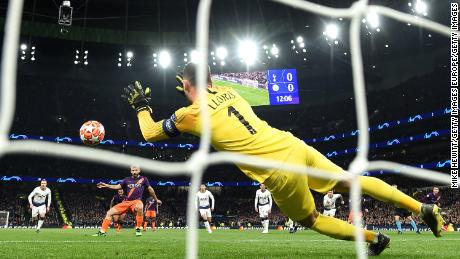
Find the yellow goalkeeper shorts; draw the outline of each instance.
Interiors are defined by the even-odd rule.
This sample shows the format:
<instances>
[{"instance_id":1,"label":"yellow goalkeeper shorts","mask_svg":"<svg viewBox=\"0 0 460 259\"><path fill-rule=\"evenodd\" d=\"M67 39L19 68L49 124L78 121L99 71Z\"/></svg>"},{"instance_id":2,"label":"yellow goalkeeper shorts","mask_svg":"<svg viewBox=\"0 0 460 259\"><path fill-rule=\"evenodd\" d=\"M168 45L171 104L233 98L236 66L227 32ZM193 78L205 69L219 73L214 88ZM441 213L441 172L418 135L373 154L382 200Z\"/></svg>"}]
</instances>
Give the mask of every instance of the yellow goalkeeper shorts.
<instances>
[{"instance_id":1,"label":"yellow goalkeeper shorts","mask_svg":"<svg viewBox=\"0 0 460 259\"><path fill-rule=\"evenodd\" d=\"M315 210L315 204L310 189L322 193L332 190L337 183L337 180L322 179L281 170L278 170L269 177L264 183L272 194L274 200L283 213L293 220L298 221L304 219ZM285 162L289 164L301 165L305 165L327 171L333 174L340 174L344 173L343 169L333 163L314 148L305 144L304 142L299 141L294 143L291 154Z\"/></svg>"}]
</instances>

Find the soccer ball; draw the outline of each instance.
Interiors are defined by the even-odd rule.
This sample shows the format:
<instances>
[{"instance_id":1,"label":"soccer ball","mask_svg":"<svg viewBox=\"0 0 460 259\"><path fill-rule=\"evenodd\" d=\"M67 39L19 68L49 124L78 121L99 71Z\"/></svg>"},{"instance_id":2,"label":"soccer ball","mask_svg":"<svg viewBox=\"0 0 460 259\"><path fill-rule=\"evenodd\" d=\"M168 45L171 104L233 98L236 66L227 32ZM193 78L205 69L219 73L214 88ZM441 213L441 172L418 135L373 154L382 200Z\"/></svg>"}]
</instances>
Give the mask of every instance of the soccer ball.
<instances>
[{"instance_id":1,"label":"soccer ball","mask_svg":"<svg viewBox=\"0 0 460 259\"><path fill-rule=\"evenodd\" d=\"M104 138L105 134L105 131L104 127L101 123L97 121L92 120L86 122L81 126L80 131L80 137L83 143L86 145L94 146L99 144Z\"/></svg>"}]
</instances>

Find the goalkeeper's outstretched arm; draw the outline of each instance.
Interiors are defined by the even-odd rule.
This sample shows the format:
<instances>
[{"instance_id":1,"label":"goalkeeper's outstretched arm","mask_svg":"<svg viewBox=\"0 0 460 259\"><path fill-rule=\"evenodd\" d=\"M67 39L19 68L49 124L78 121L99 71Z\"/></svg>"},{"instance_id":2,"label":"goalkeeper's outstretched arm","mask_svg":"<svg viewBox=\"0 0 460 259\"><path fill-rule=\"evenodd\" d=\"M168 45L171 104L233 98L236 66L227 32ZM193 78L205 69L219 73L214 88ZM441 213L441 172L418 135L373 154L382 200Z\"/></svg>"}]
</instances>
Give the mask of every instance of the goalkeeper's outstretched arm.
<instances>
[{"instance_id":1,"label":"goalkeeper's outstretched arm","mask_svg":"<svg viewBox=\"0 0 460 259\"><path fill-rule=\"evenodd\" d=\"M150 141L156 141L168 138L163 129L163 121L157 122L154 121L151 116L152 109L149 105L150 97L151 93L150 88L146 88L145 92L139 81L135 81L134 84L128 86L124 88L124 93L122 94L122 98L126 99L132 108L136 111L138 118L141 131L145 140Z\"/></svg>"},{"instance_id":2,"label":"goalkeeper's outstretched arm","mask_svg":"<svg viewBox=\"0 0 460 259\"><path fill-rule=\"evenodd\" d=\"M144 111L140 111L137 115L139 123L140 128L143 136L146 141L153 142L163 140L168 138L168 135L164 132L163 128L164 120L158 121L160 122L155 122L151 116L150 112L146 110L142 110Z\"/></svg>"}]
</instances>

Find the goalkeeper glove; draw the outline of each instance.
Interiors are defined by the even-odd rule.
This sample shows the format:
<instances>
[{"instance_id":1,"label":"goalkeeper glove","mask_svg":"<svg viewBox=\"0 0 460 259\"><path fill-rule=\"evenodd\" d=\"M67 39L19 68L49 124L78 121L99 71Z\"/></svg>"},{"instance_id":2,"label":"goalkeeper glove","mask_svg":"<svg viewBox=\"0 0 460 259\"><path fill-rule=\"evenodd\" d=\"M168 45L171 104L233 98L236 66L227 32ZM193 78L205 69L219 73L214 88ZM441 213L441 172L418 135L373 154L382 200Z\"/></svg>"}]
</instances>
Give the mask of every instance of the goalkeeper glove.
<instances>
[{"instance_id":1,"label":"goalkeeper glove","mask_svg":"<svg viewBox=\"0 0 460 259\"><path fill-rule=\"evenodd\" d=\"M183 81L183 77L182 73L178 73L176 76L177 86L176 85L176 90L183 95L185 95Z\"/></svg>"},{"instance_id":2,"label":"goalkeeper glove","mask_svg":"<svg viewBox=\"0 0 460 259\"><path fill-rule=\"evenodd\" d=\"M149 102L151 98L151 92L150 88L146 87L145 92L144 91L139 81L135 81L133 86L132 84L131 84L124 88L124 94L122 94L122 98L126 99L127 101L136 112L139 113L140 111L147 110L152 113L152 110L150 106L149 107Z\"/></svg>"}]
</instances>

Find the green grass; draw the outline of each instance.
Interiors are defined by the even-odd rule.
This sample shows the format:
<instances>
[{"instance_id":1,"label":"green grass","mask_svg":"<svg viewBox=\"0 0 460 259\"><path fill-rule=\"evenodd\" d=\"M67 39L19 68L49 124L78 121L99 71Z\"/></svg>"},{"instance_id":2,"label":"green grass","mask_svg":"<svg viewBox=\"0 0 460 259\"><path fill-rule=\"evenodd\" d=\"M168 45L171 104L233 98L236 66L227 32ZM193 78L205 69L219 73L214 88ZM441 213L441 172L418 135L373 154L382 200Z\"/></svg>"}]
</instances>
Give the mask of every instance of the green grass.
<instances>
[{"instance_id":1,"label":"green grass","mask_svg":"<svg viewBox=\"0 0 460 259\"><path fill-rule=\"evenodd\" d=\"M90 237L97 231L93 229L76 229L72 230L56 229L44 229L38 234L31 229L0 229L0 258L145 258L184 258L186 230L165 230L161 229L154 232L148 231L141 237L135 237L133 229L124 228L119 235L111 229L106 237ZM262 234L257 230L218 230L213 233L209 234L203 230L199 230L199 258L340 258L355 258L355 252L353 242L335 240L310 231L300 231L295 234L290 234L286 231L277 231L273 230L268 234ZM399 235L394 232L388 232L392 239L391 247L383 252L379 258L458 258L460 246L460 232L445 233L443 238L437 239L433 237L431 233L424 232L420 235L410 232Z\"/></svg>"},{"instance_id":2,"label":"green grass","mask_svg":"<svg viewBox=\"0 0 460 259\"><path fill-rule=\"evenodd\" d=\"M269 101L268 90L257 88L250 87L239 84L223 81L224 80L213 79L213 84L217 86L226 87L230 87L234 89L252 106L269 105Z\"/></svg>"}]
</instances>

